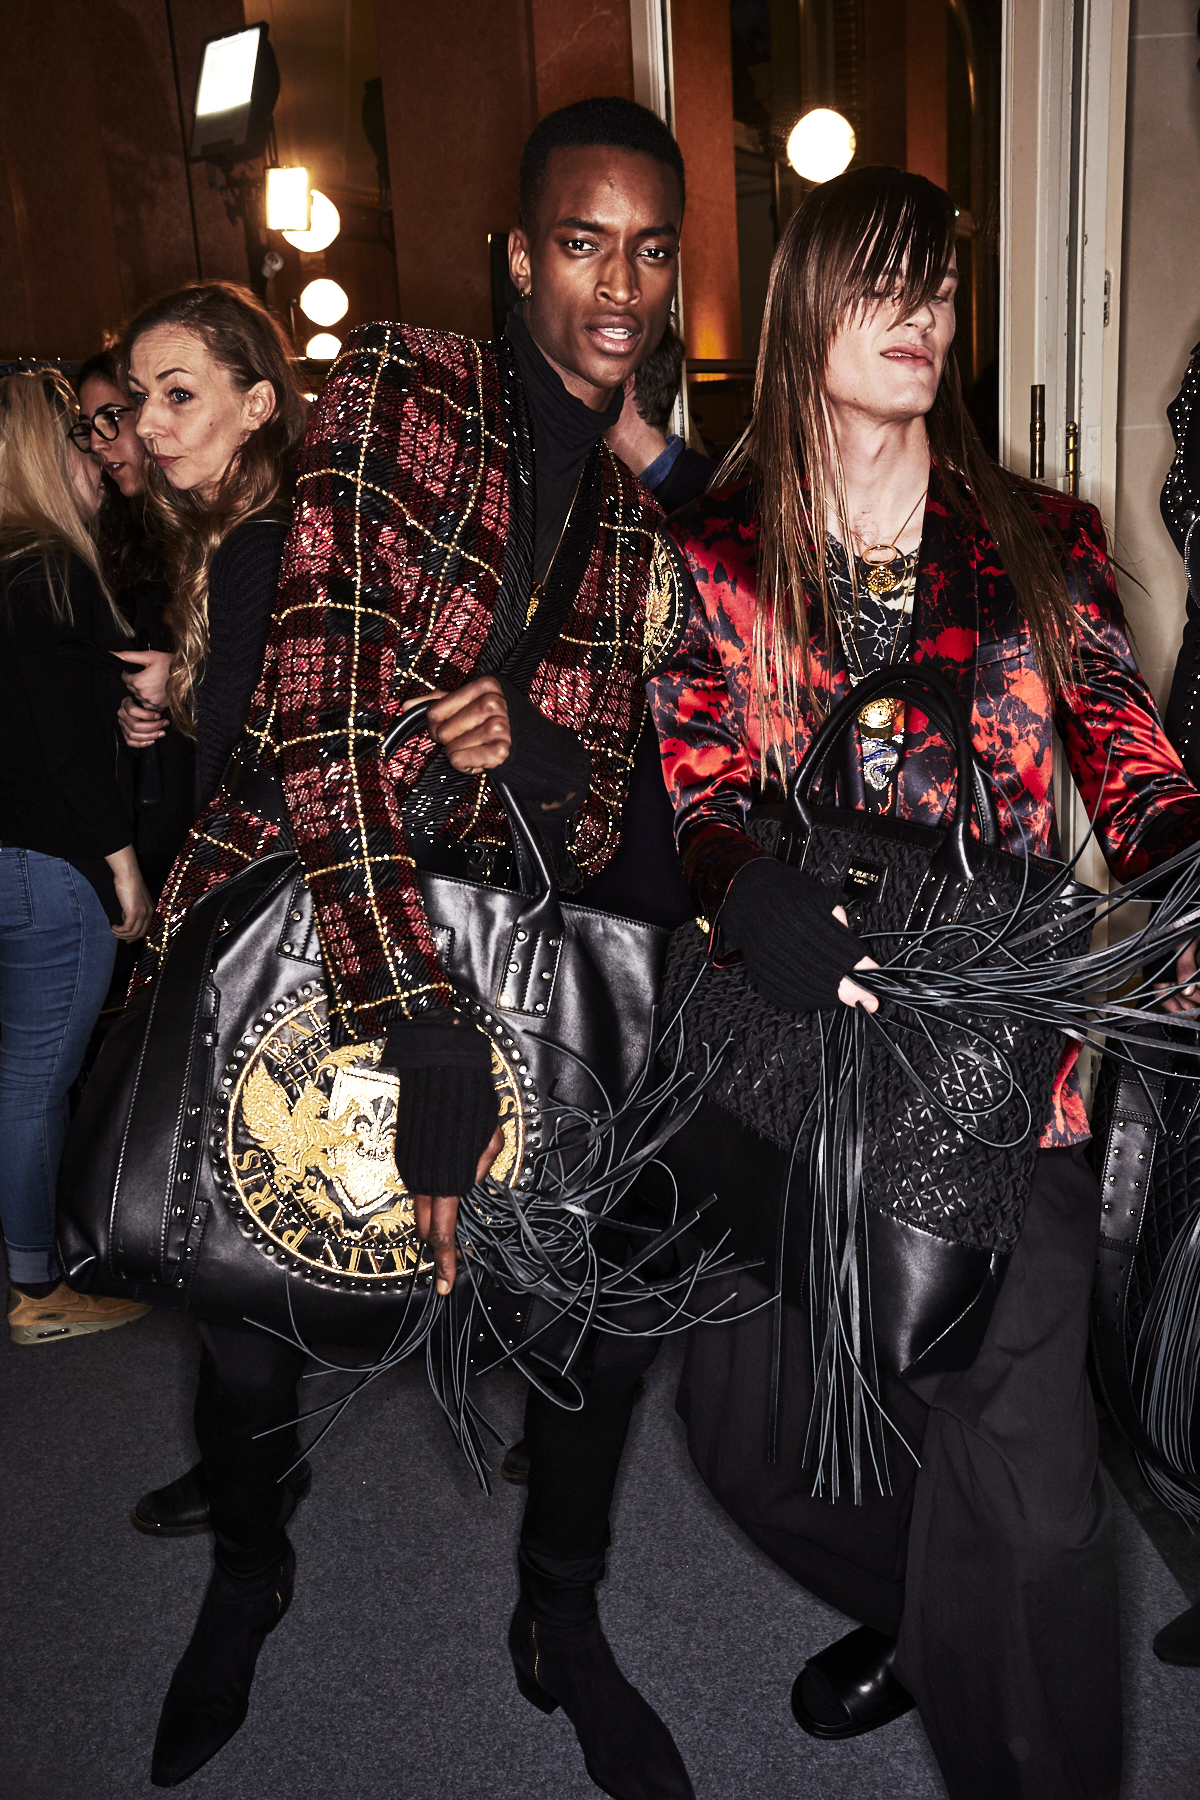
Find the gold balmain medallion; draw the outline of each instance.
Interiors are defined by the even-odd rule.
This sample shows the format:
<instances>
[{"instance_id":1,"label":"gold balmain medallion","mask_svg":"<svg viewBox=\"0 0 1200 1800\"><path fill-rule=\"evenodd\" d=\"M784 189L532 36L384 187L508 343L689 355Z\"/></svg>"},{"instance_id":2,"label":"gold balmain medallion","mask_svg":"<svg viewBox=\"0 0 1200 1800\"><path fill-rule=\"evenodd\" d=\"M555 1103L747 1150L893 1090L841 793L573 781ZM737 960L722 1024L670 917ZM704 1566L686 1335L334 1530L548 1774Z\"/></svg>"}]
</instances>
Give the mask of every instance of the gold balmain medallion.
<instances>
[{"instance_id":1,"label":"gold balmain medallion","mask_svg":"<svg viewBox=\"0 0 1200 1800\"><path fill-rule=\"evenodd\" d=\"M383 1040L331 1049L325 994L311 989L267 1010L239 1046L240 1070L229 1097L223 1145L232 1191L229 1198L244 1222L290 1258L319 1274L380 1281L417 1273L420 1254L411 1200L395 1168L395 1139L399 1078L378 1066ZM495 1181L510 1186L520 1174L525 1152L525 1110L518 1070L491 1036L492 1074L498 1095L504 1144L489 1173Z\"/></svg>"},{"instance_id":2,"label":"gold balmain medallion","mask_svg":"<svg viewBox=\"0 0 1200 1800\"><path fill-rule=\"evenodd\" d=\"M857 722L860 732L865 736L875 739L890 739L896 734L900 703L890 697L885 696L865 703L857 712Z\"/></svg>"}]
</instances>

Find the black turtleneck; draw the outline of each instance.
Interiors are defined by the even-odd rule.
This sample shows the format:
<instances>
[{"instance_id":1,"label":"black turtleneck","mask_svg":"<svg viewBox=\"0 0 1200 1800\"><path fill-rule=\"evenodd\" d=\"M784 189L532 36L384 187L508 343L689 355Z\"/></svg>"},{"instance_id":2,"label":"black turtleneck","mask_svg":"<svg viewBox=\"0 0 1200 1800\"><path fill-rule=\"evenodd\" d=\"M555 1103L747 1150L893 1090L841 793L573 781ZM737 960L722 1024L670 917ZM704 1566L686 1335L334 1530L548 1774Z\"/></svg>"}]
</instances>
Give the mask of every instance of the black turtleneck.
<instances>
[{"instance_id":1,"label":"black turtleneck","mask_svg":"<svg viewBox=\"0 0 1200 1800\"><path fill-rule=\"evenodd\" d=\"M531 415L535 453L536 507L533 581L543 582L562 534L583 466L595 443L618 421L623 403L623 388L618 386L607 410L598 413L570 392L530 334L520 309L510 315L505 332L514 356Z\"/></svg>"},{"instance_id":2,"label":"black turtleneck","mask_svg":"<svg viewBox=\"0 0 1200 1800\"><path fill-rule=\"evenodd\" d=\"M672 807L663 781L656 734L648 716L633 761L618 850L604 870L583 888L582 904L673 927L689 917L693 909L674 844ZM520 311L512 312L506 330L531 412L535 446L536 500L534 580L543 581L561 535L584 462L593 445L619 418L624 395L619 387L607 411L597 413L569 392L533 339Z\"/></svg>"}]
</instances>

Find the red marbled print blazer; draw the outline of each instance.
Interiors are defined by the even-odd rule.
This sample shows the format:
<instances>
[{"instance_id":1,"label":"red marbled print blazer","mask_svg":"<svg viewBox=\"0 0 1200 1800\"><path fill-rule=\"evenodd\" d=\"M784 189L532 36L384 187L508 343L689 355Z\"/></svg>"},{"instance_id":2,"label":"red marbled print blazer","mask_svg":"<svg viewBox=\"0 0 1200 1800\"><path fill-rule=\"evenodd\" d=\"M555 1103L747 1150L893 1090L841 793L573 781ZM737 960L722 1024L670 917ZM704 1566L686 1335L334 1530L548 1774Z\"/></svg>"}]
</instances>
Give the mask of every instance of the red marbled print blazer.
<instances>
[{"instance_id":1,"label":"red marbled print blazer","mask_svg":"<svg viewBox=\"0 0 1200 1800\"><path fill-rule=\"evenodd\" d=\"M1141 872L1200 838L1200 799L1169 742L1131 651L1097 510L1049 490L1039 491L1039 505L1065 546L1079 629L1080 680L1051 707L997 546L978 515L960 516L948 506L935 468L926 503L914 609L912 653L948 680L970 717L975 751L993 784L1002 843L1045 856L1059 855L1052 789L1054 727L1110 867L1119 879ZM714 915L738 866L761 853L742 829L759 771L761 742L751 686L757 531L751 488L744 484L709 495L674 518L667 527L687 567L674 573L691 609L681 640L648 687L685 870L702 911ZM953 800L953 752L925 717L909 707L897 795L898 816L930 825L942 821ZM1065 1048L1043 1147L1086 1140L1089 1130L1074 1066L1078 1049ZM832 705L851 687L839 644L826 643L817 603L809 609L815 687ZM815 724L805 699L792 727L773 685L769 708L786 748L789 772L804 754ZM864 806L861 760L853 753L837 774L837 804ZM775 772L766 797L779 798L783 789Z\"/></svg>"}]
</instances>

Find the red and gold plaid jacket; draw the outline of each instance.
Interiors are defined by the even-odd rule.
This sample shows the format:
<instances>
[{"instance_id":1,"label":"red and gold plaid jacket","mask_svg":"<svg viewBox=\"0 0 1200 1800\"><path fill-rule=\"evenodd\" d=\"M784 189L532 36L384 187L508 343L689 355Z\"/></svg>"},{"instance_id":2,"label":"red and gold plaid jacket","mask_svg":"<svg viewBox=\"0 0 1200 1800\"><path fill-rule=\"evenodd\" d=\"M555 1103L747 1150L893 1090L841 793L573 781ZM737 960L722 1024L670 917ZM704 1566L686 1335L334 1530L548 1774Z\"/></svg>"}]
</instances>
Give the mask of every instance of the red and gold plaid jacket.
<instances>
[{"instance_id":1,"label":"red and gold plaid jacket","mask_svg":"<svg viewBox=\"0 0 1200 1800\"><path fill-rule=\"evenodd\" d=\"M512 556L527 556L532 539L532 453L527 409L508 347L381 322L352 333L313 411L301 459L297 497L260 684L252 702L240 759L281 773L292 832L313 897L338 1036L375 1037L388 1023L450 999L413 875L400 808L435 753L426 735L404 745L384 765L381 741L407 700L464 685L476 666ZM600 870L616 848L631 759L644 716L643 667L662 639L663 621L647 619L647 596L658 509L624 466L602 445L598 502L583 580L557 640L534 671L527 695L546 717L575 731L591 752L592 789L569 830L570 849L585 876ZM168 881L150 943L157 956L200 896L278 843L279 832L223 787L200 817ZM459 837L505 842L506 828L481 776L450 826Z\"/></svg>"},{"instance_id":2,"label":"red and gold plaid jacket","mask_svg":"<svg viewBox=\"0 0 1200 1800\"><path fill-rule=\"evenodd\" d=\"M970 719L976 755L992 779L1002 842L1046 857L1059 855L1052 784L1054 727L1109 865L1119 879L1139 873L1200 838L1200 800L1165 732L1129 645L1097 510L1046 489L1039 502L1065 546L1079 629L1080 680L1052 706L1037 671L1013 587L990 535L979 516L961 517L948 506L934 470L926 504L914 609L912 656L936 669L956 691ZM751 490L745 485L711 494L673 519L668 527L691 574L675 576L691 612L681 639L648 687L685 867L702 911L715 913L738 866L759 852L742 829L761 761L759 723L751 692L757 529ZM898 816L930 825L940 823L954 799L954 752L925 717L909 707L897 795ZM1088 1131L1072 1045L1064 1053L1043 1146L1083 1141ZM825 642L819 606L809 608L814 684L828 705L850 692L840 646ZM803 755L815 726L811 706L802 698L798 717L790 721L773 684L768 705L792 769ZM837 804L865 805L860 763L853 757L838 771ZM765 797L782 797L777 771Z\"/></svg>"}]
</instances>

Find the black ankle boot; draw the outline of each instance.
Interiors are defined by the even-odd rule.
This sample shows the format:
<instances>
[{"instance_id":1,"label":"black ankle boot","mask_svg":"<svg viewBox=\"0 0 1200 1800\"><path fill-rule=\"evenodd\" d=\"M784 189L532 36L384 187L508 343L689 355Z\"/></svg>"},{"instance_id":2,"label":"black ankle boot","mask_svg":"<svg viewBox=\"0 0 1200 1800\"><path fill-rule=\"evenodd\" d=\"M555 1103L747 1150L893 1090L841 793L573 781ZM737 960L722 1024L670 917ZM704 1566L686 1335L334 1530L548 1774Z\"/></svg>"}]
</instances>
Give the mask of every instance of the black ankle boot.
<instances>
[{"instance_id":1,"label":"black ankle boot","mask_svg":"<svg viewBox=\"0 0 1200 1800\"><path fill-rule=\"evenodd\" d=\"M295 1552L289 1544L281 1563L259 1575L238 1579L215 1567L191 1640L173 1675L161 1713L151 1764L151 1783L160 1787L178 1786L212 1758L237 1731L245 1720L258 1655L265 1639L285 1613L293 1595Z\"/></svg>"},{"instance_id":2,"label":"black ankle boot","mask_svg":"<svg viewBox=\"0 0 1200 1800\"><path fill-rule=\"evenodd\" d=\"M916 1704L891 1669L897 1643L876 1630L863 1625L809 1660L793 1685L791 1702L794 1718L809 1735L824 1739L845 1739L865 1734L903 1715Z\"/></svg>"},{"instance_id":3,"label":"black ankle boot","mask_svg":"<svg viewBox=\"0 0 1200 1800\"><path fill-rule=\"evenodd\" d=\"M176 1537L201 1533L211 1528L208 1493L203 1463L199 1461L181 1477L142 1496L131 1511L130 1518L135 1527L146 1534L162 1537ZM280 1512L275 1524L282 1529L311 1488L312 1476L311 1466L306 1460L299 1463L281 1484Z\"/></svg>"},{"instance_id":4,"label":"black ankle boot","mask_svg":"<svg viewBox=\"0 0 1200 1800\"><path fill-rule=\"evenodd\" d=\"M510 1626L509 1645L520 1693L543 1712L552 1713L560 1704L577 1733L590 1779L614 1800L694 1800L694 1790L669 1730L650 1706L621 1673L595 1615L572 1623L545 1624L534 1619L523 1599L518 1604Z\"/></svg>"}]
</instances>

